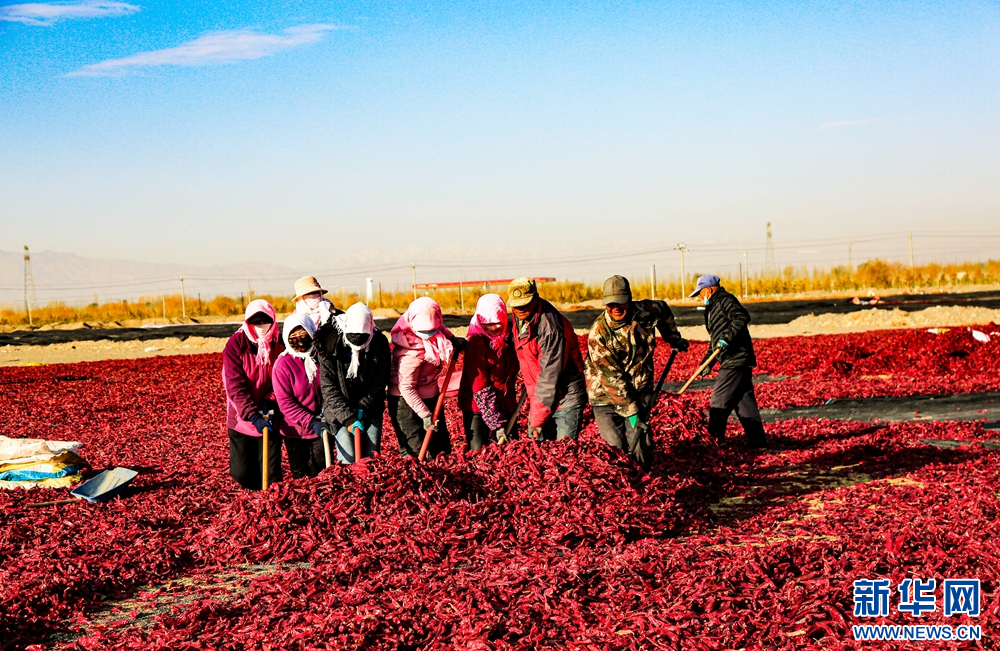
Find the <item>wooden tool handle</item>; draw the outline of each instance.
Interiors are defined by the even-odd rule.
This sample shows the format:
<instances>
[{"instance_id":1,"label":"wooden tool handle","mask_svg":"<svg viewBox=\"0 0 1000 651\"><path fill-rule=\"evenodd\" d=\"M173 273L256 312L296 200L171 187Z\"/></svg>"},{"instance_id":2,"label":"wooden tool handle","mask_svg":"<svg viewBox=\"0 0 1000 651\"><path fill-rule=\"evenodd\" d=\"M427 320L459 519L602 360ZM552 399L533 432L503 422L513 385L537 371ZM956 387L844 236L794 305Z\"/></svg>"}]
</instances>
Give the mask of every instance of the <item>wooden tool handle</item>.
<instances>
[{"instance_id":1,"label":"wooden tool handle","mask_svg":"<svg viewBox=\"0 0 1000 651\"><path fill-rule=\"evenodd\" d=\"M328 430L324 428L322 432L325 458L325 467L329 468L331 464L331 453L329 441L329 434Z\"/></svg>"},{"instance_id":2,"label":"wooden tool handle","mask_svg":"<svg viewBox=\"0 0 1000 651\"><path fill-rule=\"evenodd\" d=\"M442 411L445 397L457 359L458 353L454 352L447 369L443 386L438 398L435 409L432 416L432 423L436 424ZM433 428L427 428L418 458L420 462L424 461L434 430Z\"/></svg>"},{"instance_id":3,"label":"wooden tool handle","mask_svg":"<svg viewBox=\"0 0 1000 651\"><path fill-rule=\"evenodd\" d=\"M690 385L705 368L709 366L716 357L722 352L722 348L717 348L711 355L695 372L677 393L678 396L684 393Z\"/></svg>"},{"instance_id":4,"label":"wooden tool handle","mask_svg":"<svg viewBox=\"0 0 1000 651\"><path fill-rule=\"evenodd\" d=\"M518 401L516 409L504 428L504 433L505 437L509 438L510 433L515 425L518 417L527 397L527 389L524 390Z\"/></svg>"},{"instance_id":5,"label":"wooden tool handle","mask_svg":"<svg viewBox=\"0 0 1000 651\"><path fill-rule=\"evenodd\" d=\"M262 465L262 489L267 490L269 483L269 428L265 427L262 434L263 436L263 452L262 456L263 460Z\"/></svg>"},{"instance_id":6,"label":"wooden tool handle","mask_svg":"<svg viewBox=\"0 0 1000 651\"><path fill-rule=\"evenodd\" d=\"M49 506L65 504L72 503L78 501L77 499L61 499L63 500L58 500L35 503L25 505L26 508L33 508Z\"/></svg>"}]
</instances>

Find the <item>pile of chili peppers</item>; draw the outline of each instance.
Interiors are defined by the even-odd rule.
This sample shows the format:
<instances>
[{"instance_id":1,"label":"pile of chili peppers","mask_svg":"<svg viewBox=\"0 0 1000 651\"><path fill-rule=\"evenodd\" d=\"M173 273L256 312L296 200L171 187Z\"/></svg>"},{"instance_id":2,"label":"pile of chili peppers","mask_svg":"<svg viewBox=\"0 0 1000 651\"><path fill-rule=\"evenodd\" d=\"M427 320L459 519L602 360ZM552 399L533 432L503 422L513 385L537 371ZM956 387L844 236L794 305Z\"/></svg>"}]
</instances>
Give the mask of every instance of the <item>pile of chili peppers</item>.
<instances>
[{"instance_id":1,"label":"pile of chili peppers","mask_svg":"<svg viewBox=\"0 0 1000 651\"><path fill-rule=\"evenodd\" d=\"M449 402L447 416L458 452L424 464L390 455L325 470L318 478L278 483L262 494L239 491L229 477L218 354L0 370L9 435L78 440L96 470L118 465L140 470L132 494L113 502L27 509L29 503L65 497L64 490L0 491L0 648L153 649L619 649L856 648L850 625L867 622L853 616L852 581L863 578L962 578L982 579L982 615L943 618L939 594L937 611L916 620L895 610L879 623L980 624L986 645L998 634L1000 557L1000 455L978 443L992 437L979 423L869 423L797 420L767 426L774 449L756 454L740 446L738 425L729 430L734 443L720 447L708 441L704 425L707 391L660 399L651 421L659 457L648 475L601 441L589 413L579 441L541 445L525 441L464 453L460 414ZM768 407L816 403L836 389L845 397L931 387L967 391L996 390L998 345L912 330L756 341L761 374L788 377L757 387ZM186 585L186 598L163 612L122 611L108 621L107 603L155 601L166 585ZM679 358L671 381L692 373L703 349ZM973 441L952 451L928 446L921 439ZM219 577L246 571L236 590Z\"/></svg>"}]
</instances>

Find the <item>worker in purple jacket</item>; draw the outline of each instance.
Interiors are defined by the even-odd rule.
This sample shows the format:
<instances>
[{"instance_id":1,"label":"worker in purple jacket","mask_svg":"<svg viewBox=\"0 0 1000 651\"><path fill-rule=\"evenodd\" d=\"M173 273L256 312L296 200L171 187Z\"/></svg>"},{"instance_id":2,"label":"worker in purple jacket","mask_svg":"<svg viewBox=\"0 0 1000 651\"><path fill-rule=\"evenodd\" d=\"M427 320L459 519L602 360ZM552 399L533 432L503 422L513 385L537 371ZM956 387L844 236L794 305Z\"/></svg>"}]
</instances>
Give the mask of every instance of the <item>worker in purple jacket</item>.
<instances>
[{"instance_id":1,"label":"worker in purple jacket","mask_svg":"<svg viewBox=\"0 0 1000 651\"><path fill-rule=\"evenodd\" d=\"M262 437L265 426L269 429L269 481L281 481L281 435L283 426L272 388L272 373L274 362L283 350L273 308L267 301L259 299L251 302L246 309L244 322L240 329L230 337L223 351L223 367L222 376L227 408L227 425L230 444L230 474L244 489L259 490L262 484L263 446Z\"/></svg>"},{"instance_id":2,"label":"worker in purple jacket","mask_svg":"<svg viewBox=\"0 0 1000 651\"><path fill-rule=\"evenodd\" d=\"M288 430L283 437L293 478L314 477L325 467L325 456L322 435L325 426L322 420L320 382L314 338L316 329L313 319L307 314L295 313L288 316L283 323L283 340L285 349L276 361L273 376L274 391L282 418Z\"/></svg>"}]
</instances>

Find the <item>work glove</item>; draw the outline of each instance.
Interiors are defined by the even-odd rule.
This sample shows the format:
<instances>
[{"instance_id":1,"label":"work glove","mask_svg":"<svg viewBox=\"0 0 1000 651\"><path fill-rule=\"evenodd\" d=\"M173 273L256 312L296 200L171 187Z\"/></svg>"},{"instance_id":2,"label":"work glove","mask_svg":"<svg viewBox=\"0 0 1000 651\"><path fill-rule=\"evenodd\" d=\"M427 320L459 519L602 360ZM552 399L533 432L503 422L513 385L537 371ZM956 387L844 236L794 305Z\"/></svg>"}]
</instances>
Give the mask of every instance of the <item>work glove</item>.
<instances>
[{"instance_id":1,"label":"work glove","mask_svg":"<svg viewBox=\"0 0 1000 651\"><path fill-rule=\"evenodd\" d=\"M468 343L468 339L461 337L457 336L452 338L451 342L456 352L461 352L467 349Z\"/></svg>"},{"instance_id":2,"label":"work glove","mask_svg":"<svg viewBox=\"0 0 1000 651\"><path fill-rule=\"evenodd\" d=\"M271 424L259 413L255 413L255 414L251 416L250 421L258 433L262 435L265 428L270 428Z\"/></svg>"},{"instance_id":3,"label":"work glove","mask_svg":"<svg viewBox=\"0 0 1000 651\"><path fill-rule=\"evenodd\" d=\"M701 372L699 376L700 378L704 378L706 377L711 373L714 366L714 360L713 363L705 367Z\"/></svg>"},{"instance_id":4,"label":"work glove","mask_svg":"<svg viewBox=\"0 0 1000 651\"><path fill-rule=\"evenodd\" d=\"M655 403L656 399L655 394L651 392L640 396L639 401L643 408L648 409Z\"/></svg>"},{"instance_id":5,"label":"work glove","mask_svg":"<svg viewBox=\"0 0 1000 651\"><path fill-rule=\"evenodd\" d=\"M363 423L366 422L366 417L364 412L362 409L358 409L357 412L357 420Z\"/></svg>"},{"instance_id":6,"label":"work glove","mask_svg":"<svg viewBox=\"0 0 1000 651\"><path fill-rule=\"evenodd\" d=\"M683 338L680 338L675 341L671 343L671 348L680 352L687 352L689 349L689 341Z\"/></svg>"},{"instance_id":7,"label":"work glove","mask_svg":"<svg viewBox=\"0 0 1000 651\"><path fill-rule=\"evenodd\" d=\"M538 427L530 427L528 433L528 437L536 441L542 441L542 429Z\"/></svg>"},{"instance_id":8,"label":"work glove","mask_svg":"<svg viewBox=\"0 0 1000 651\"><path fill-rule=\"evenodd\" d=\"M423 426L425 431L430 430L436 432L438 428L437 423L433 420L432 415L428 415L423 417Z\"/></svg>"},{"instance_id":9,"label":"work glove","mask_svg":"<svg viewBox=\"0 0 1000 651\"><path fill-rule=\"evenodd\" d=\"M359 430L363 433L365 430L363 423L359 420L355 420L347 429L353 434L355 429Z\"/></svg>"},{"instance_id":10,"label":"work glove","mask_svg":"<svg viewBox=\"0 0 1000 651\"><path fill-rule=\"evenodd\" d=\"M495 431L495 437L499 445L504 445L507 441L505 429L501 427Z\"/></svg>"},{"instance_id":11,"label":"work glove","mask_svg":"<svg viewBox=\"0 0 1000 651\"><path fill-rule=\"evenodd\" d=\"M724 340L722 339L718 339L716 347L724 351L728 348L729 344Z\"/></svg>"},{"instance_id":12,"label":"work glove","mask_svg":"<svg viewBox=\"0 0 1000 651\"><path fill-rule=\"evenodd\" d=\"M326 426L319 418L313 418L310 426L312 430L316 435L321 437Z\"/></svg>"}]
</instances>

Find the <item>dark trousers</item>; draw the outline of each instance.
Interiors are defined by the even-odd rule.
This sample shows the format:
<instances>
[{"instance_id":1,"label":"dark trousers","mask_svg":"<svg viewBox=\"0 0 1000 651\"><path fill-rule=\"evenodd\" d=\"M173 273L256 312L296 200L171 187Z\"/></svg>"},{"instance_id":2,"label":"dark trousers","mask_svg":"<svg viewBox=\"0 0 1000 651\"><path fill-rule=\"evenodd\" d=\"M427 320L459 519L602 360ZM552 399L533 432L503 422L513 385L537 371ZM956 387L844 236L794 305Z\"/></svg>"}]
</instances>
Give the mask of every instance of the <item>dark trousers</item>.
<instances>
[{"instance_id":1,"label":"dark trousers","mask_svg":"<svg viewBox=\"0 0 1000 651\"><path fill-rule=\"evenodd\" d=\"M423 421L402 397L389 395L387 399L387 403L391 422L396 433L401 456L418 457L425 435ZM438 427L432 436L427 453L428 458L451 452L452 448L443 408L437 422ZM438 397L434 396L423 400L426 407L433 413Z\"/></svg>"},{"instance_id":2,"label":"dark trousers","mask_svg":"<svg viewBox=\"0 0 1000 651\"><path fill-rule=\"evenodd\" d=\"M595 418L601 437L611 446L627 451L630 457L647 470L652 466L654 455L654 448L651 433L648 427L648 411L640 408L637 425L643 423L642 427L634 428L630 425L627 418L619 415L611 405L594 405L593 410Z\"/></svg>"},{"instance_id":3,"label":"dark trousers","mask_svg":"<svg viewBox=\"0 0 1000 651\"><path fill-rule=\"evenodd\" d=\"M260 490L262 486L263 446L263 438L248 436L229 428L228 432L230 444L230 476L243 487L250 490ZM275 432L269 432L268 453L269 483L282 482L282 468L281 461L282 437Z\"/></svg>"},{"instance_id":4,"label":"dark trousers","mask_svg":"<svg viewBox=\"0 0 1000 651\"><path fill-rule=\"evenodd\" d=\"M316 477L325 467L325 452L322 438L310 439L285 438L284 441L292 477L298 479L305 477Z\"/></svg>"},{"instance_id":5,"label":"dark trousers","mask_svg":"<svg viewBox=\"0 0 1000 651\"><path fill-rule=\"evenodd\" d=\"M711 396L708 430L719 441L725 438L726 425L730 414L734 409L747 437L750 447L761 448L766 447L766 436L754 392L752 377L752 368L748 367L739 368L720 368Z\"/></svg>"}]
</instances>

